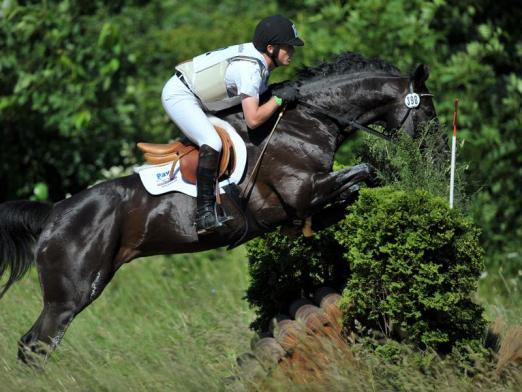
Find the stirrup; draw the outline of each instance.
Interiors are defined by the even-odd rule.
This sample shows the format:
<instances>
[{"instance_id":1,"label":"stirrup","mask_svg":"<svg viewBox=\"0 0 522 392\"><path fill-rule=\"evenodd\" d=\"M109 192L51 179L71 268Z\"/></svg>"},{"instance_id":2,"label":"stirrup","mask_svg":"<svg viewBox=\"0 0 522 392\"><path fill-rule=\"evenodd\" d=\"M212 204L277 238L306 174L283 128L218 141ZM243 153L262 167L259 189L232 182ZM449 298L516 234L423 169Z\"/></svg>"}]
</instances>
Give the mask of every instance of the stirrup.
<instances>
[{"instance_id":1,"label":"stirrup","mask_svg":"<svg viewBox=\"0 0 522 392\"><path fill-rule=\"evenodd\" d=\"M198 217L195 223L198 236L207 235L205 234L210 234L216 231L226 223L234 219L232 216L227 215L225 211L219 207L220 213L218 213L218 208L217 204L214 204L213 211L214 212L208 211L201 217ZM203 220L205 216L207 219L209 214L213 214L212 218L214 218L212 223L209 226L198 229L198 219Z\"/></svg>"}]
</instances>

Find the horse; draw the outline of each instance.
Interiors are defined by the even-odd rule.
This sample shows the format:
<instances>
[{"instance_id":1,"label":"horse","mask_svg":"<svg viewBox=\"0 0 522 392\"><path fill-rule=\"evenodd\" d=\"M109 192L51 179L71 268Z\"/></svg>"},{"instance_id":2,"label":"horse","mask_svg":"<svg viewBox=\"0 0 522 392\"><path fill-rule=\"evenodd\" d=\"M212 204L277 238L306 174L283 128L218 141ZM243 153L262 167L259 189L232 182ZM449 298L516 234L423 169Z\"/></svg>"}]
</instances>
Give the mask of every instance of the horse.
<instances>
[{"instance_id":1,"label":"horse","mask_svg":"<svg viewBox=\"0 0 522 392\"><path fill-rule=\"evenodd\" d=\"M246 173L237 188L244 193L240 204L229 194L222 195L222 205L234 219L217 232L199 238L194 227L196 199L178 192L154 196L147 193L136 174L103 182L55 203L19 200L0 203L0 277L9 267L10 275L0 294L0 299L12 284L21 278L32 264L36 264L43 293L43 308L36 322L18 343L18 358L26 364L40 366L56 348L73 319L99 296L121 266L137 258L151 255L196 252L233 244L237 245L282 225L312 217L315 229L324 227L338 220L344 209L357 195L360 183L372 184L374 177L372 167L364 163L332 172L334 156L338 148L357 128L368 129L369 124L379 124L392 133L401 128L414 137L420 125L437 117L426 83L429 75L427 66L420 64L412 74L404 77L397 68L381 60L369 59L348 51L316 66L303 69L294 80L283 82L295 84L299 91L299 100L287 106L282 118L275 115L265 124L255 129L247 129L238 106L219 114L234 127L246 144L248 157ZM405 99L417 93L417 106L405 105Z\"/></svg>"}]
</instances>

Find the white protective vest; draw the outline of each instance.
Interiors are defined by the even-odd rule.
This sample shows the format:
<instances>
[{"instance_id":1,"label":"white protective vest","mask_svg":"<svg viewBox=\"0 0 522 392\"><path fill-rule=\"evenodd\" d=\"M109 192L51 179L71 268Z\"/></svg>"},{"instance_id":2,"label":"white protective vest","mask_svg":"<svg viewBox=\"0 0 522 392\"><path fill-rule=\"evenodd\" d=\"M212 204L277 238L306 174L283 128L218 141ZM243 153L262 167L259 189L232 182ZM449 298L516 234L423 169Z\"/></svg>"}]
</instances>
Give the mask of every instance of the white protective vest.
<instances>
[{"instance_id":1,"label":"white protective vest","mask_svg":"<svg viewBox=\"0 0 522 392\"><path fill-rule=\"evenodd\" d=\"M191 60L178 64L175 68L182 73L184 78L188 83L191 88L193 93L199 98L207 110L212 111L222 110L236 105L241 102L241 96L229 96L227 90L225 79L225 73L228 66L232 61L243 60L254 62L259 66L262 80L266 80L268 76L269 71L265 65L264 59L261 53L256 49L252 43L244 43L237 45L231 46L211 51L195 57Z\"/></svg>"}]
</instances>

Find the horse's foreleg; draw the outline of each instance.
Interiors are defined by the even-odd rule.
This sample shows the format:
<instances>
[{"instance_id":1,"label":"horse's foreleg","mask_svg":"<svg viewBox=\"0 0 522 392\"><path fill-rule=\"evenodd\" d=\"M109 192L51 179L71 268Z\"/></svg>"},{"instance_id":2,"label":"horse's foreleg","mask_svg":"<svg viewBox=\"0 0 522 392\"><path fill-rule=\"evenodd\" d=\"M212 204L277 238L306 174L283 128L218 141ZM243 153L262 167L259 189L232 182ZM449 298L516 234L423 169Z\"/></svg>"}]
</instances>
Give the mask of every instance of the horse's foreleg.
<instances>
[{"instance_id":1,"label":"horse's foreleg","mask_svg":"<svg viewBox=\"0 0 522 392\"><path fill-rule=\"evenodd\" d=\"M311 213L312 219L312 230L315 231L321 230L330 226L338 222L345 216L346 207L351 204L357 199L360 189L358 185L353 185L348 189L338 196L339 201L332 204L325 208L317 208Z\"/></svg>"},{"instance_id":2,"label":"horse's foreleg","mask_svg":"<svg viewBox=\"0 0 522 392\"><path fill-rule=\"evenodd\" d=\"M374 170L372 166L368 164L360 164L355 166L343 169L338 171L314 176L313 183L313 187L311 201L308 209L312 211L328 203L340 198L341 200L351 197L351 188L355 185L363 181L371 184L374 180Z\"/></svg>"}]
</instances>

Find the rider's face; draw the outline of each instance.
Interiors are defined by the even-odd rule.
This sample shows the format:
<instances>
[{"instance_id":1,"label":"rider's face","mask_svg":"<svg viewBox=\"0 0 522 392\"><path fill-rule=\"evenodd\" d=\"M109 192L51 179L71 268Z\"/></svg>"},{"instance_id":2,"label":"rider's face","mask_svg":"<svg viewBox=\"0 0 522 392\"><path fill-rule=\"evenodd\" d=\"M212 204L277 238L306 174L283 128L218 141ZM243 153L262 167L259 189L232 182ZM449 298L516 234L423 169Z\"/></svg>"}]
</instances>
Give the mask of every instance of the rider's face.
<instances>
[{"instance_id":1,"label":"rider's face","mask_svg":"<svg viewBox=\"0 0 522 392\"><path fill-rule=\"evenodd\" d=\"M283 65L289 65L292 60L292 58L294 51L294 47L290 45L280 45L280 48L278 58L279 63Z\"/></svg>"},{"instance_id":2,"label":"rider's face","mask_svg":"<svg viewBox=\"0 0 522 392\"><path fill-rule=\"evenodd\" d=\"M277 60L280 65L289 65L292 60L293 55L294 51L294 47L290 45L282 44L278 46L280 48L278 53ZM274 49L275 49L273 45L268 45L267 49L269 53L273 53Z\"/></svg>"}]
</instances>

